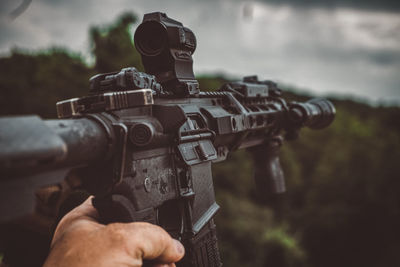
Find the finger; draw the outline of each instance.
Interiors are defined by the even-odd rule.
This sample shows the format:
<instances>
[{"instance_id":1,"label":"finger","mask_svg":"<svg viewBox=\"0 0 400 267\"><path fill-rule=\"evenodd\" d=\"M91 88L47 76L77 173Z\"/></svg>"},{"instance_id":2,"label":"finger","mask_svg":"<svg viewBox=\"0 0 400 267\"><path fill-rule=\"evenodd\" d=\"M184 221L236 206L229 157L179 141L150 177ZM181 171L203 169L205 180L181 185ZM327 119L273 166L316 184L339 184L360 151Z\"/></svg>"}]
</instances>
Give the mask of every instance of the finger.
<instances>
[{"instance_id":1,"label":"finger","mask_svg":"<svg viewBox=\"0 0 400 267\"><path fill-rule=\"evenodd\" d=\"M85 200L82 204L76 207L65 215L60 222L66 222L71 223L72 221L79 220L83 220L96 221L99 219L99 215L97 211L94 207L92 203L93 196L90 196L89 198Z\"/></svg>"},{"instance_id":2,"label":"finger","mask_svg":"<svg viewBox=\"0 0 400 267\"><path fill-rule=\"evenodd\" d=\"M66 230L73 226L74 224L81 223L88 223L91 225L99 223L97 221L99 217L98 211L94 207L92 203L93 196L91 196L81 204L72 210L63 217L57 226L52 242L52 245L64 234Z\"/></svg>"},{"instance_id":3,"label":"finger","mask_svg":"<svg viewBox=\"0 0 400 267\"><path fill-rule=\"evenodd\" d=\"M169 263L171 264L156 264L151 267L175 267L177 266L173 263Z\"/></svg>"},{"instance_id":4,"label":"finger","mask_svg":"<svg viewBox=\"0 0 400 267\"><path fill-rule=\"evenodd\" d=\"M93 196L89 196L83 203L72 210L68 215L71 219L81 219L83 216L83 219L87 219L93 221L98 221L99 217L99 214L95 207L92 205Z\"/></svg>"},{"instance_id":5,"label":"finger","mask_svg":"<svg viewBox=\"0 0 400 267\"><path fill-rule=\"evenodd\" d=\"M158 226L153 224L142 222L135 222L137 223L121 224L111 224L106 227L115 228L123 228L121 233L121 229L117 229L119 236L123 235L128 251L133 252L133 257L141 259L154 260L160 263L173 263L178 261L184 256L184 247L180 242L172 238L165 230Z\"/></svg>"},{"instance_id":6,"label":"finger","mask_svg":"<svg viewBox=\"0 0 400 267\"><path fill-rule=\"evenodd\" d=\"M151 224L146 224L146 227L141 228L141 232L139 234L143 236L138 240L143 240L143 242L140 242L138 248L142 253L144 259L155 260L159 261L163 263L172 263L178 261L183 257L184 253L184 248L182 244L178 241L172 238L165 230L158 226Z\"/></svg>"}]
</instances>

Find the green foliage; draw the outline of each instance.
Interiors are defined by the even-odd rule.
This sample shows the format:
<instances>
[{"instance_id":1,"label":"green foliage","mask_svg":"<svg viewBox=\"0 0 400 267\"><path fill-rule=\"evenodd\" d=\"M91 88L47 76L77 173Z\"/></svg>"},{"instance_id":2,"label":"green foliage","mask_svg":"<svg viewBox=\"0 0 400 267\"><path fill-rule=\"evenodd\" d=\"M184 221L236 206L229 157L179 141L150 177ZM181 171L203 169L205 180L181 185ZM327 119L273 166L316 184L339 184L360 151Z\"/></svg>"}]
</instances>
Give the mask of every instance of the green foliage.
<instances>
[{"instance_id":1,"label":"green foliage","mask_svg":"<svg viewBox=\"0 0 400 267\"><path fill-rule=\"evenodd\" d=\"M58 48L54 48L47 51L27 54L17 51L13 51L10 57L4 58L0 58L0 86L1 90L0 101L0 114L4 115L19 114L33 114L35 113L47 118L56 116L55 102L65 99L80 96L87 94L88 80L94 72L84 64L78 55L69 53L68 51Z\"/></svg>"},{"instance_id":2,"label":"green foliage","mask_svg":"<svg viewBox=\"0 0 400 267\"><path fill-rule=\"evenodd\" d=\"M216 219L222 256L226 266L317 266L400 266L398 251L400 247L398 224L400 226L400 164L400 107L373 107L347 100L336 100L337 113L335 121L329 128L319 131L303 130L298 140L286 143L282 149L281 160L286 176L288 191L285 196L286 201L283 206L284 216L280 219L272 208L256 202L251 162L247 153L243 151L234 152L226 162L217 164L213 169L217 198L221 210ZM32 53L13 51L10 57L0 58L0 115L36 113L46 117L55 117L55 101L87 94L88 78L97 72L115 71L127 66L134 66L143 71L138 54L133 47L129 27L137 20L134 15L126 14L109 26L92 28L90 33L96 63L95 67L89 67L76 55L62 49L52 49L44 52ZM228 79L218 76L205 76L198 78L203 91L218 89ZM283 95L286 99L304 101L308 98L288 91Z\"/></svg>"},{"instance_id":3,"label":"green foliage","mask_svg":"<svg viewBox=\"0 0 400 267\"><path fill-rule=\"evenodd\" d=\"M28 53L14 49L9 57L0 58L0 89L0 115L27 114L37 114L45 118L56 117L55 103L60 100L87 95L89 78L95 73L117 71L124 67L133 66L143 71L140 56L133 45L130 33L130 26L137 21L136 16L130 13L125 13L115 23L101 27L93 27L90 31L91 41L93 48L93 54L96 58L96 66L88 67L79 55L61 48L54 48L34 53Z\"/></svg>"},{"instance_id":4,"label":"green foliage","mask_svg":"<svg viewBox=\"0 0 400 267\"><path fill-rule=\"evenodd\" d=\"M134 66L141 71L145 70L141 64L140 55L133 46L132 36L130 33L130 26L137 21L137 17L131 13L126 13L121 15L117 22L111 25L104 27L92 27L90 30L90 37L92 45L92 51L96 59L96 63L95 66L96 72L103 73L115 71L125 67Z\"/></svg>"},{"instance_id":5,"label":"green foliage","mask_svg":"<svg viewBox=\"0 0 400 267\"><path fill-rule=\"evenodd\" d=\"M200 90L205 91L212 91L216 90L221 87L224 83L228 82L228 80L222 76L218 76L202 75L204 76L200 76L196 77L198 81L200 86Z\"/></svg>"},{"instance_id":6,"label":"green foliage","mask_svg":"<svg viewBox=\"0 0 400 267\"><path fill-rule=\"evenodd\" d=\"M299 245L297 239L292 235L287 227L283 225L277 224L272 210L268 208L259 206L248 198L240 197L228 190L217 187L217 200L221 207L221 212L217 215L216 220L218 227L219 244L221 251L224 264L230 266L304 266L305 262L305 253Z\"/></svg>"},{"instance_id":7,"label":"green foliage","mask_svg":"<svg viewBox=\"0 0 400 267\"><path fill-rule=\"evenodd\" d=\"M399 245L399 241L395 240L393 236L399 233L396 226L399 222L400 188L400 183L397 178L400 170L397 162L400 157L400 131L386 126L388 116L395 119L400 109L394 108L385 111L381 108L373 108L358 104L350 105L337 102L338 111L336 119L331 127L320 132L304 131L300 139L289 146L291 153L295 152L297 164L302 173L303 183L289 188L289 198L291 202L291 210L288 216L291 226L303 230L303 245L310 254L312 266L382 266L385 261L396 262L397 258L392 256L388 261L387 249Z\"/></svg>"},{"instance_id":8,"label":"green foliage","mask_svg":"<svg viewBox=\"0 0 400 267\"><path fill-rule=\"evenodd\" d=\"M283 223L261 217L268 209L260 206L254 199L251 171L251 163L247 154L242 152L236 153L225 163L215 166L214 170L217 196L223 210L217 219L223 252L228 258L230 266L274 266L398 266L399 259L395 252L400 245L398 238L400 218L400 182L398 178L400 151L400 132L398 124L400 108L373 108L363 104L346 101L336 101L337 115L334 123L327 129L316 131L304 129L298 140L286 143L282 149L281 160L286 176L288 190ZM261 216L253 220L241 207L245 204L253 207L244 209ZM254 255L248 254L243 247L252 248ZM238 256L231 257L237 254L242 255L252 255L242 259ZM246 235L240 240L238 232ZM280 252L276 251L276 244L280 245ZM264 225L260 226L258 221L263 221ZM266 248L264 254L259 248ZM259 232L266 231L266 236ZM302 98L291 95L292 98Z\"/></svg>"}]
</instances>

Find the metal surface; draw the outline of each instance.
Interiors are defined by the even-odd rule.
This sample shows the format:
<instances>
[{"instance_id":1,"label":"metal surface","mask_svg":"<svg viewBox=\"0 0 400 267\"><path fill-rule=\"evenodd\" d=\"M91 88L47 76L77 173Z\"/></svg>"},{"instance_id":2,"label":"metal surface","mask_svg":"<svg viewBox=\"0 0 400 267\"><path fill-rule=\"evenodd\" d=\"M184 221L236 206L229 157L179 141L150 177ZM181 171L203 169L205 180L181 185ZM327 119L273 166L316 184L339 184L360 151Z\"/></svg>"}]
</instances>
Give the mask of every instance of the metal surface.
<instances>
[{"instance_id":1,"label":"metal surface","mask_svg":"<svg viewBox=\"0 0 400 267\"><path fill-rule=\"evenodd\" d=\"M46 125L50 127L54 132L60 136L66 145L67 151L67 155L63 161L60 164L67 166L85 165L103 160L109 152L109 137L103 127L98 123L92 119L86 118L78 118L80 119L60 120L47 120Z\"/></svg>"},{"instance_id":2,"label":"metal surface","mask_svg":"<svg viewBox=\"0 0 400 267\"><path fill-rule=\"evenodd\" d=\"M85 97L71 99L58 102L56 106L57 108L57 113L59 118L69 118L83 115L87 113L125 109L131 107L151 105L154 103L151 89L136 89L138 90L109 92Z\"/></svg>"},{"instance_id":3,"label":"metal surface","mask_svg":"<svg viewBox=\"0 0 400 267\"><path fill-rule=\"evenodd\" d=\"M10 117L0 118L0 174L4 173L1 178L4 180L5 170L19 170L32 167L49 164L55 164L64 160L67 156L67 146L63 139L55 132L42 120L37 116L19 116L17 117Z\"/></svg>"},{"instance_id":4,"label":"metal surface","mask_svg":"<svg viewBox=\"0 0 400 267\"><path fill-rule=\"evenodd\" d=\"M155 76L140 72L134 67L128 67L130 68L125 68L118 72L107 73L103 74L98 74L89 79L89 84L90 92L95 94L96 93L100 93L106 91L125 91L141 89L150 89L158 93L161 93L162 89L161 85L157 82Z\"/></svg>"}]
</instances>

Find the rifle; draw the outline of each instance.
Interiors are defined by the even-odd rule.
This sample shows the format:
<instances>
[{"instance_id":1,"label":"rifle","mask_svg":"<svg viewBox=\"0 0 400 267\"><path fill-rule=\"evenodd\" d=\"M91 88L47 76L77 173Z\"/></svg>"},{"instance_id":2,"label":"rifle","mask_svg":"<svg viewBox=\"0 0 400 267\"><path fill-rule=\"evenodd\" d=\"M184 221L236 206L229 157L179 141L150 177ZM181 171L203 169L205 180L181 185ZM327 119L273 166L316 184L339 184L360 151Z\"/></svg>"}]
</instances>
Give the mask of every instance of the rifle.
<instances>
[{"instance_id":1,"label":"rifle","mask_svg":"<svg viewBox=\"0 0 400 267\"><path fill-rule=\"evenodd\" d=\"M184 244L187 254L176 266L221 266L215 226L213 218L219 208L215 200L211 168L211 164L225 160L230 152L239 149L248 149L254 160L254 176L259 197L266 202L269 195L282 193L286 190L284 178L278 155L279 149L284 140L295 139L302 127L321 129L330 125L334 118L335 108L330 101L323 99L312 99L305 103L285 101L277 84L271 81L259 81L256 76L245 77L242 81L225 83L218 91L201 92L192 68L193 62L192 55L196 48L196 37L192 31L163 13L156 12L145 15L134 36L135 46L141 55L146 74L133 68L125 68L120 71L95 75L90 80L90 92L88 96L66 100L57 103L58 120L43 120L36 116L28 116L0 118L0 169L2 188L0 212L5 215L2 220L12 218L34 208L27 202L15 197L12 189L21 184L29 182L24 190L31 190L36 186L55 182L52 174L43 179L38 173L49 171L66 172L71 167L80 179L84 189L95 196L93 202L104 223L144 221L159 225ZM33 174L28 178L21 179L26 173ZM21 203L17 207L9 203Z\"/></svg>"}]
</instances>

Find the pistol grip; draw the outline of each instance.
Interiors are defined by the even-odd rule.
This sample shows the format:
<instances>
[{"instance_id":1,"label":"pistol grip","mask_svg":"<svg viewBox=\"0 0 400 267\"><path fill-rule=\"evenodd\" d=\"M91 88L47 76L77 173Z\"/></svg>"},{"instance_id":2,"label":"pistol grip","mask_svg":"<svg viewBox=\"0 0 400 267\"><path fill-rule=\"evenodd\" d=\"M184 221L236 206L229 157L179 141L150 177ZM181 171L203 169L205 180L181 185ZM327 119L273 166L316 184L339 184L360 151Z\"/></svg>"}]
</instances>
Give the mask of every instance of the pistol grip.
<instances>
[{"instance_id":1,"label":"pistol grip","mask_svg":"<svg viewBox=\"0 0 400 267\"><path fill-rule=\"evenodd\" d=\"M284 175L280 162L278 154L279 150L279 144L273 144L269 143L267 144L261 145L254 148L250 149L254 162L254 175L257 193L261 200L265 202L271 197L275 194L280 194L285 192L286 190Z\"/></svg>"}]
</instances>

